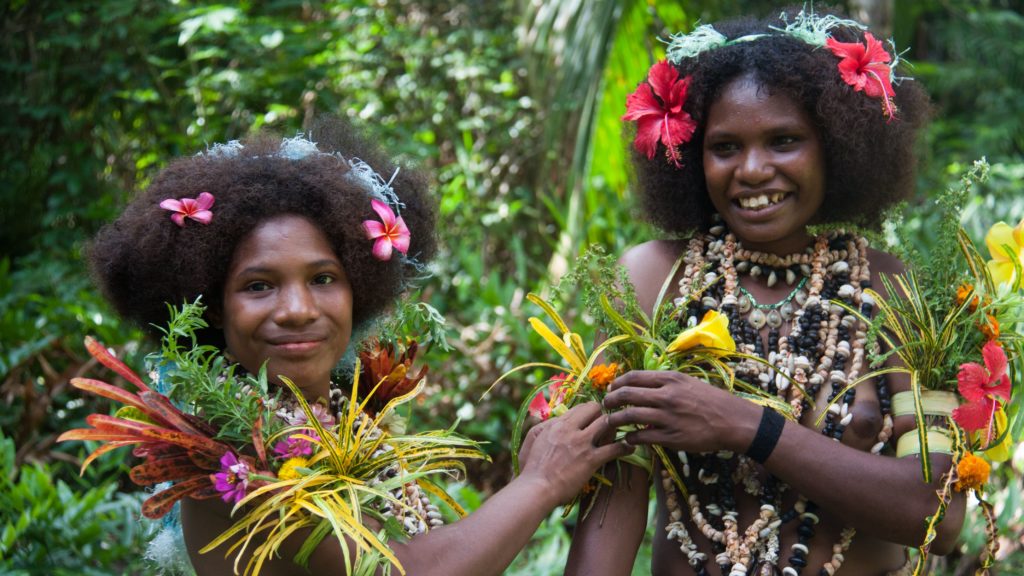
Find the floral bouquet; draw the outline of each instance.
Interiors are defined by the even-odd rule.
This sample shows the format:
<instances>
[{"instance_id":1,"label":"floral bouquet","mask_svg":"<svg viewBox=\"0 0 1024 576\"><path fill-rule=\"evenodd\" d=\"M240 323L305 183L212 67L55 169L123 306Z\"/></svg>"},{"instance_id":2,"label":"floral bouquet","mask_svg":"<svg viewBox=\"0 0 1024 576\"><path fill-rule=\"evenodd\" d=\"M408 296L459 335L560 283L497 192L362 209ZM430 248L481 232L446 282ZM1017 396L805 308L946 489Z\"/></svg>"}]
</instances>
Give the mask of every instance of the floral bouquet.
<instances>
[{"instance_id":1,"label":"floral bouquet","mask_svg":"<svg viewBox=\"0 0 1024 576\"><path fill-rule=\"evenodd\" d=\"M895 369L910 375L910 390L893 396L893 415L914 415L918 429L898 440L897 456L945 452L953 455L954 467L942 477L938 511L928 519L928 531L918 559L917 574L922 568L953 491L975 491L987 520L987 541L983 570L991 566L997 544L992 506L984 500L984 490L990 471L990 463L1007 460L1012 446L1021 439L1024 422L1022 379L1024 371L1024 334L1019 330L1024 319L1024 294L1021 289L1024 260L1024 219L1013 228L1001 221L992 227L985 238L990 258L986 260L960 226L960 210L974 182L984 181L989 166L982 160L939 200L943 215L935 251L925 260L914 254L908 255L911 271L882 281L888 297L873 293L879 308L872 330L886 345L888 352L875 354L875 365L894 353L903 365ZM933 476L929 459L921 456L922 477L928 483Z\"/></svg>"},{"instance_id":2,"label":"floral bouquet","mask_svg":"<svg viewBox=\"0 0 1024 576\"><path fill-rule=\"evenodd\" d=\"M591 401L602 401L609 384L619 375L633 369L673 370L692 375L764 406L770 406L789 418L793 418L791 406L759 388L736 377L733 363L744 360L767 365L762 358L739 352L728 328L728 317L711 310L696 324L680 330L678 321L669 311L680 303L664 303L669 283L663 285L652 318L643 312L623 268L596 246L582 256L576 269L567 278L582 289L585 307L599 320L599 328L607 337L588 353L580 335L572 330L551 304L535 294L526 297L542 309L555 328L536 317L529 318L530 326L560 358L561 363L531 362L514 367L499 378L494 385L516 372L542 368L556 374L533 388L519 409L512 433L513 466L518 470L517 453L522 440L522 432L528 416L543 420L560 415L576 405ZM652 444L652 449L685 498L687 490L663 447ZM651 459L640 451L620 460L651 470ZM611 482L597 473L584 489L585 494ZM701 292L698 288L688 298L701 298ZM620 429L619 438L631 430ZM564 509L570 512L575 501Z\"/></svg>"},{"instance_id":3,"label":"floral bouquet","mask_svg":"<svg viewBox=\"0 0 1024 576\"><path fill-rule=\"evenodd\" d=\"M379 568L404 570L386 543L392 538L405 539L441 523L441 514L426 496L434 494L461 516L462 510L431 478L439 474L465 473L461 458L485 458L477 444L446 430L407 435L394 409L417 395L424 386L425 367L413 377L411 367L418 348L414 341L403 347L372 340L361 352L347 394L332 389L331 405L307 402L294 384L282 377L287 389L271 389L265 368L253 376L227 362L216 348L196 345L195 332L207 326L202 319L203 307L196 302L173 311L160 353L151 357L158 383L152 388L93 338L85 339L89 354L139 389L135 393L95 379L75 378L73 386L123 404L114 415L92 414L85 419L92 427L65 432L58 440L90 440L102 442L83 462L83 471L96 457L122 446L134 446L133 454L144 460L130 471L132 481L143 486L172 483L143 502L142 515L155 519L165 516L180 498L217 498L234 505L235 524L201 550L204 554L224 544L235 557L235 571L248 550L244 574L258 574L265 561L277 555L281 543L299 529L310 532L294 560L304 565L321 540L332 535L342 543L347 574L372 574Z\"/></svg>"}]
</instances>

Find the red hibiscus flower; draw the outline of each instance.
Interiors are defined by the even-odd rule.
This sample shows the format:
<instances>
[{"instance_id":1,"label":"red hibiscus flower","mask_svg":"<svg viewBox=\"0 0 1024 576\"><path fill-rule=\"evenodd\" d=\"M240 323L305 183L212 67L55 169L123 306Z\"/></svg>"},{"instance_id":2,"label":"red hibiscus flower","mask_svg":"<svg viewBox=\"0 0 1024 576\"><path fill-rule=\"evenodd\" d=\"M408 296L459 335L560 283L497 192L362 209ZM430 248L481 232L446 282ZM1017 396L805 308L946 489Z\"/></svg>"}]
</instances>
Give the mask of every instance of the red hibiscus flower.
<instances>
[{"instance_id":1,"label":"red hibiscus flower","mask_svg":"<svg viewBox=\"0 0 1024 576\"><path fill-rule=\"evenodd\" d=\"M553 415L556 408L564 405L565 396L572 381L572 376L563 373L553 377L549 380L548 391L551 397L549 401L544 395L543 391L538 392L532 400L528 409L529 414L543 421L548 419Z\"/></svg>"},{"instance_id":2,"label":"red hibiscus flower","mask_svg":"<svg viewBox=\"0 0 1024 576\"><path fill-rule=\"evenodd\" d=\"M680 166L678 146L689 141L698 126L689 114L682 109L691 77L680 79L677 69L666 61L660 61L651 68L646 82L641 84L634 92L627 97L627 112L621 119L637 122L637 133L634 143L635 148L650 159L654 157L659 141L666 146L669 159L678 169Z\"/></svg>"},{"instance_id":3,"label":"red hibiscus flower","mask_svg":"<svg viewBox=\"0 0 1024 576\"><path fill-rule=\"evenodd\" d=\"M959 392L969 402L953 410L952 416L955 422L967 431L986 430L986 443L991 441L994 417L999 405L998 397L1008 402L1011 392L1011 385L1007 370L1007 358L1005 352L997 342L990 341L982 348L982 355L985 363L984 367L976 363L966 363L961 365L958 375L958 384Z\"/></svg>"},{"instance_id":4,"label":"red hibiscus flower","mask_svg":"<svg viewBox=\"0 0 1024 576\"><path fill-rule=\"evenodd\" d=\"M855 91L862 91L871 98L882 98L887 118L893 118L895 113L893 102L894 92L891 82L890 56L885 50L881 42L874 38L871 33L865 33L865 44L840 42L831 38L827 39L827 45L833 54L841 58L838 67L843 80L853 87Z\"/></svg>"}]
</instances>

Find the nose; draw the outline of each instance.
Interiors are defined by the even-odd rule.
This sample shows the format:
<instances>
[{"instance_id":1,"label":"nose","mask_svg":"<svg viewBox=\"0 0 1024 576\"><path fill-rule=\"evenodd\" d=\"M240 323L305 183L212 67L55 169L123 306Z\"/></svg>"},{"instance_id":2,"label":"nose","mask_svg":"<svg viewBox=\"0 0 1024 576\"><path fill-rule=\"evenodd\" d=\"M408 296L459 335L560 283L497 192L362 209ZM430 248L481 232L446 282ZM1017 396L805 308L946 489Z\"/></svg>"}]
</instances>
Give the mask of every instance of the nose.
<instances>
[{"instance_id":1,"label":"nose","mask_svg":"<svg viewBox=\"0 0 1024 576\"><path fill-rule=\"evenodd\" d=\"M317 319L320 313L315 296L307 285L283 287L274 315L274 319L277 324L285 326L299 326L307 324Z\"/></svg>"},{"instance_id":2,"label":"nose","mask_svg":"<svg viewBox=\"0 0 1024 576\"><path fill-rule=\"evenodd\" d=\"M736 171L736 176L738 180L747 185L756 185L765 183L772 179L774 175L774 166L771 159L771 155L766 151L759 148L751 147L744 151Z\"/></svg>"}]
</instances>

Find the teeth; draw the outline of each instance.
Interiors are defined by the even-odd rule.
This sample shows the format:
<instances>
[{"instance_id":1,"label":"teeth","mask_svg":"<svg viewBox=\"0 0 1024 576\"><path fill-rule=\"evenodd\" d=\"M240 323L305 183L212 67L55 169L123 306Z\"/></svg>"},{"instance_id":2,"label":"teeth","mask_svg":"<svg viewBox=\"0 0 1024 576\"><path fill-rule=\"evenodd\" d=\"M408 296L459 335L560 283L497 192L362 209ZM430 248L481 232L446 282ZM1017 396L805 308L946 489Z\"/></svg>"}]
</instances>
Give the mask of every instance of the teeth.
<instances>
[{"instance_id":1,"label":"teeth","mask_svg":"<svg viewBox=\"0 0 1024 576\"><path fill-rule=\"evenodd\" d=\"M785 197L785 193L774 193L770 195L764 194L758 196L742 198L737 201L741 207L748 209L760 209L779 202Z\"/></svg>"}]
</instances>

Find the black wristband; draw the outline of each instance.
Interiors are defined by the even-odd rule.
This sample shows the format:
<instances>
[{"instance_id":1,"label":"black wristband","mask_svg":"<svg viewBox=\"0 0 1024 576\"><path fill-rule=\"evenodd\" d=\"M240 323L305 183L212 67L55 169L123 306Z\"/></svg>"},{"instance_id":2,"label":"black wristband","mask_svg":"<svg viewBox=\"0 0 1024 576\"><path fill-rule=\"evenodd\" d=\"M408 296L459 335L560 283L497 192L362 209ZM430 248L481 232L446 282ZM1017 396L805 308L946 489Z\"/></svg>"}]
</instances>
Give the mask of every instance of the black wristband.
<instances>
[{"instance_id":1,"label":"black wristband","mask_svg":"<svg viewBox=\"0 0 1024 576\"><path fill-rule=\"evenodd\" d=\"M770 457L782 433L786 418L774 410L768 407L763 407L761 419L755 437L745 454L755 461L762 464Z\"/></svg>"}]
</instances>

